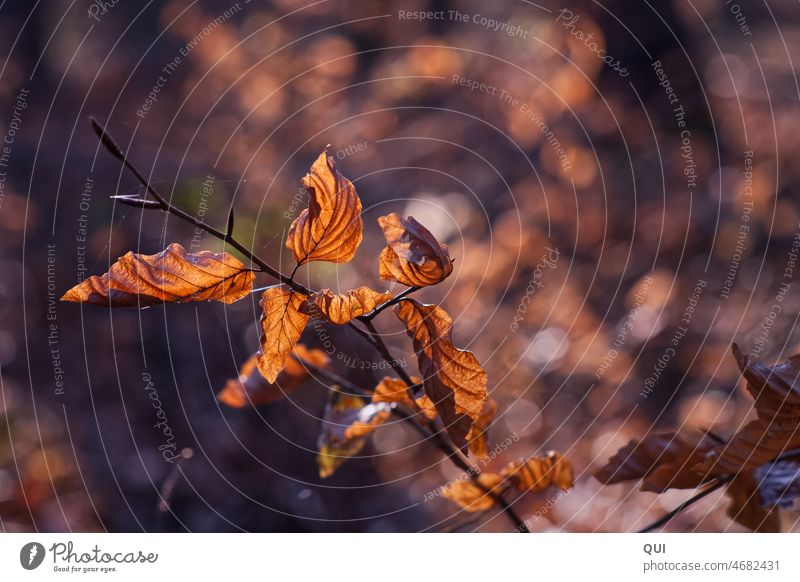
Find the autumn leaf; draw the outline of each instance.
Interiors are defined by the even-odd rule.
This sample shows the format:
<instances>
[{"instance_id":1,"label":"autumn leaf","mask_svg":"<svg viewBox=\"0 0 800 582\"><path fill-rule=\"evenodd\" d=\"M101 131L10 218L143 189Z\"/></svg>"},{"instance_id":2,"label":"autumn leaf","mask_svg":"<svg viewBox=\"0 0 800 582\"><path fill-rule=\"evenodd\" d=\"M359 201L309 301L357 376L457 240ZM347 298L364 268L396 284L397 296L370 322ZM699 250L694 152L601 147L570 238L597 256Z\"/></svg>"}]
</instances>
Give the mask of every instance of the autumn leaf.
<instances>
[{"instance_id":1,"label":"autumn leaf","mask_svg":"<svg viewBox=\"0 0 800 582\"><path fill-rule=\"evenodd\" d=\"M224 387L217 396L219 401L228 406L235 408L241 408L252 405L256 406L270 403L283 399L297 389L310 374L306 365L297 360L296 357L315 366L324 368L330 362L327 356L323 351L316 349L309 349L298 343L286 359L285 366L276 379L275 383L268 382L258 370L257 363L258 359L257 355L251 356L242 366L238 377L228 380Z\"/></svg>"},{"instance_id":2,"label":"autumn leaf","mask_svg":"<svg viewBox=\"0 0 800 582\"><path fill-rule=\"evenodd\" d=\"M317 461L320 478L328 478L347 460L358 454L366 442L366 438L391 416L391 405L383 402L366 404L361 397L337 393L335 400L326 406L318 444L319 450Z\"/></svg>"},{"instance_id":3,"label":"autumn leaf","mask_svg":"<svg viewBox=\"0 0 800 582\"><path fill-rule=\"evenodd\" d=\"M761 497L758 484L751 473L743 473L735 477L726 487L726 493L730 499L726 513L730 518L755 532L763 533L780 532L780 522L777 510L767 505Z\"/></svg>"},{"instance_id":4,"label":"autumn leaf","mask_svg":"<svg viewBox=\"0 0 800 582\"><path fill-rule=\"evenodd\" d=\"M117 260L104 275L91 277L67 291L60 300L114 307L146 306L169 302L191 302L212 300L230 304L246 296L251 292L255 274L229 253L204 251L189 254L180 244L173 243L160 253L152 255L145 255L129 252Z\"/></svg>"},{"instance_id":5,"label":"autumn leaf","mask_svg":"<svg viewBox=\"0 0 800 582\"><path fill-rule=\"evenodd\" d=\"M467 437L469 451L479 458L484 458L488 456L487 437L488 429L495 417L497 410L497 403L489 397L485 402L483 407L479 416L475 421Z\"/></svg>"},{"instance_id":6,"label":"autumn leaf","mask_svg":"<svg viewBox=\"0 0 800 582\"><path fill-rule=\"evenodd\" d=\"M300 311L300 307L306 299L305 295L299 293L284 285L278 285L267 288L264 292L260 303L262 311L261 320L261 348L257 355L257 365L260 372L268 382L274 383L287 362L287 356L292 350L299 339L310 317Z\"/></svg>"},{"instance_id":7,"label":"autumn leaf","mask_svg":"<svg viewBox=\"0 0 800 582\"><path fill-rule=\"evenodd\" d=\"M314 261L324 261L339 263L351 261L362 239L363 223L361 217L362 206L353 184L339 172L335 165L333 158L327 155L327 150L321 153L302 182L309 195L309 206L292 222L285 245L292 251L295 260L299 265Z\"/></svg>"},{"instance_id":8,"label":"autumn leaf","mask_svg":"<svg viewBox=\"0 0 800 582\"><path fill-rule=\"evenodd\" d=\"M314 316L318 316L336 324L345 324L353 319L370 312L393 297L390 293L381 293L363 286L343 294L336 294L326 289L311 294L301 308L301 312Z\"/></svg>"},{"instance_id":9,"label":"autumn leaf","mask_svg":"<svg viewBox=\"0 0 800 582\"><path fill-rule=\"evenodd\" d=\"M437 284L445 279L452 271L452 264L448 251L447 245L440 244L432 234L412 217L405 219L394 213L378 218L379 225L383 230L388 246L379 255L379 274L382 279L393 280L409 286L425 286Z\"/></svg>"},{"instance_id":10,"label":"autumn leaf","mask_svg":"<svg viewBox=\"0 0 800 582\"><path fill-rule=\"evenodd\" d=\"M396 316L405 324L408 335L412 338L425 391L435 405L448 433L457 447L466 451L468 435L474 421L478 419L487 396L487 375L472 352L455 348L452 343L452 319L443 309L435 305L425 305L406 298L395 309Z\"/></svg>"},{"instance_id":11,"label":"autumn leaf","mask_svg":"<svg viewBox=\"0 0 800 582\"><path fill-rule=\"evenodd\" d=\"M372 402L400 403L408 407L413 409L414 405L408 391L408 387L405 382L397 378L389 377L384 377L375 388L372 397ZM434 404L426 394L422 393L419 396L415 395L414 401L418 407L427 418L431 420L437 417L438 414ZM422 384L422 379L412 375L411 380L416 384Z\"/></svg>"},{"instance_id":12,"label":"autumn leaf","mask_svg":"<svg viewBox=\"0 0 800 582\"><path fill-rule=\"evenodd\" d=\"M533 457L526 460L515 461L509 464L501 470L500 474L508 479L518 491L535 493L543 491L552 485L564 490L572 488L574 481L573 471L571 463L560 454L554 451L550 451L545 456Z\"/></svg>"},{"instance_id":13,"label":"autumn leaf","mask_svg":"<svg viewBox=\"0 0 800 582\"><path fill-rule=\"evenodd\" d=\"M485 511L494 506L496 502L491 493L500 494L504 488L505 477L495 473L481 473L477 478L478 483L467 479L449 482L440 489L442 496L454 502L468 512L476 512Z\"/></svg>"},{"instance_id":14,"label":"autumn leaf","mask_svg":"<svg viewBox=\"0 0 800 582\"><path fill-rule=\"evenodd\" d=\"M757 417L732 436L726 443L715 448L705 460L701 469L718 473L737 473L755 468L773 460L783 452L800 447L800 355L795 355L782 364L771 367L761 363L752 363L747 355L741 353L738 346L733 344L733 354L747 382L747 390L754 397Z\"/></svg>"},{"instance_id":15,"label":"autumn leaf","mask_svg":"<svg viewBox=\"0 0 800 582\"><path fill-rule=\"evenodd\" d=\"M641 490L661 493L670 488L695 488L711 478L709 474L698 469L712 445L701 438L692 438L674 433L649 434L640 441L633 440L623 447L601 468L593 476L604 484L613 484L633 480L642 480Z\"/></svg>"}]
</instances>

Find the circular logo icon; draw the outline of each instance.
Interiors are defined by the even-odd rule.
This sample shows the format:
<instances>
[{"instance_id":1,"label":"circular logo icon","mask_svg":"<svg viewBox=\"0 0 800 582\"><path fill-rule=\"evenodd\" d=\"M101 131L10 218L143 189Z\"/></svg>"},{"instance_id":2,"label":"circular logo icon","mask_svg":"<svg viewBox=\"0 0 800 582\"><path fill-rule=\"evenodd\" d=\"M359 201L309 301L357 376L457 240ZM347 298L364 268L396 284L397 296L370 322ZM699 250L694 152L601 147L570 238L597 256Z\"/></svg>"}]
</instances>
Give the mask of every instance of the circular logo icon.
<instances>
[{"instance_id":1,"label":"circular logo icon","mask_svg":"<svg viewBox=\"0 0 800 582\"><path fill-rule=\"evenodd\" d=\"M43 545L37 542L30 542L23 546L20 552L20 562L23 568L27 570L33 570L40 566L45 557L45 549Z\"/></svg>"}]
</instances>

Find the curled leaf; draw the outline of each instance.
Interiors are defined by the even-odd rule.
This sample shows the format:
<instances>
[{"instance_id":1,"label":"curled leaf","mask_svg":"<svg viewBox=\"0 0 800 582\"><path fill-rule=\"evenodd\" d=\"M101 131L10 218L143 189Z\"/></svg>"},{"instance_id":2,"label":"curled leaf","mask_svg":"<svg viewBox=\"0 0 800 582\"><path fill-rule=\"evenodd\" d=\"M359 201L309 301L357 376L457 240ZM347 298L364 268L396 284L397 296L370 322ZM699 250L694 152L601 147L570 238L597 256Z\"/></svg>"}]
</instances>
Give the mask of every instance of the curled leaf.
<instances>
[{"instance_id":1,"label":"curled leaf","mask_svg":"<svg viewBox=\"0 0 800 582\"><path fill-rule=\"evenodd\" d=\"M500 494L504 487L504 477L495 473L481 473L477 478L477 483L472 480L460 480L447 483L440 489L442 496L454 502L468 512L476 512L485 511L494 506L496 502L493 496L489 493Z\"/></svg>"},{"instance_id":2,"label":"curled leaf","mask_svg":"<svg viewBox=\"0 0 800 582\"><path fill-rule=\"evenodd\" d=\"M526 460L515 461L509 464L501 470L500 474L508 479L519 492L540 492L552 485L564 490L572 488L574 481L573 471L571 463L560 454L554 451L550 451L544 456L530 458Z\"/></svg>"},{"instance_id":3,"label":"curled leaf","mask_svg":"<svg viewBox=\"0 0 800 582\"><path fill-rule=\"evenodd\" d=\"M339 263L350 261L353 257L362 238L363 224L361 217L362 205L353 184L338 171L332 157L328 156L327 151L323 151L312 165L309 172L302 181L309 195L309 206L292 222L285 245L292 251L295 260L299 265L313 261L324 261Z\"/></svg>"},{"instance_id":4,"label":"curled leaf","mask_svg":"<svg viewBox=\"0 0 800 582\"><path fill-rule=\"evenodd\" d=\"M364 400L357 396L338 394L334 401L326 406L318 444L319 448L317 462L320 478L328 478L347 460L358 454L366 442L366 437L387 420L391 414L391 406L386 403L377 403L365 404Z\"/></svg>"},{"instance_id":5,"label":"curled leaf","mask_svg":"<svg viewBox=\"0 0 800 582\"><path fill-rule=\"evenodd\" d=\"M235 408L241 408L252 405L256 406L271 403L282 399L296 390L309 375L308 368L294 357L295 356L318 367L325 367L329 362L327 355L319 349L309 349L298 343L290 356L286 360L284 369L280 373L274 383L270 383L262 376L257 367L258 355L251 356L242 366L238 377L229 379L217 396L219 401L228 406Z\"/></svg>"},{"instance_id":6,"label":"curled leaf","mask_svg":"<svg viewBox=\"0 0 800 582\"><path fill-rule=\"evenodd\" d=\"M65 301L115 307L146 306L169 302L191 302L213 300L230 304L251 293L254 273L246 268L238 259L227 253L216 253L208 251L189 253L179 244L173 243L161 252L153 255L145 255L129 252L117 260L103 276L92 276L69 290L60 299Z\"/></svg>"},{"instance_id":7,"label":"curled leaf","mask_svg":"<svg viewBox=\"0 0 800 582\"><path fill-rule=\"evenodd\" d=\"M412 217L405 219L395 213L378 218L379 225L383 230L388 246L381 252L379 259L379 274L382 279L395 280L407 286L424 286L437 284L445 279L453 271L447 245L439 243L429 231Z\"/></svg>"},{"instance_id":8,"label":"curled leaf","mask_svg":"<svg viewBox=\"0 0 800 582\"><path fill-rule=\"evenodd\" d=\"M327 289L316 292L309 296L307 302L300 308L303 312L313 316L317 315L335 324L345 324L352 320L373 310L393 297L390 293L381 293L363 286L343 294L336 294Z\"/></svg>"},{"instance_id":9,"label":"curled leaf","mask_svg":"<svg viewBox=\"0 0 800 582\"><path fill-rule=\"evenodd\" d=\"M412 338L425 391L434 404L453 442L462 450L466 450L467 442L466 438L472 427L473 422L478 419L487 396L487 375L472 352L455 348L452 343L452 319L443 309L435 305L424 305L410 299L405 299L395 309L396 316L405 324L408 335Z\"/></svg>"},{"instance_id":10,"label":"curled leaf","mask_svg":"<svg viewBox=\"0 0 800 582\"><path fill-rule=\"evenodd\" d=\"M411 408L414 406L411 398L408 392L408 388L404 381L397 378L389 377L384 377L375 388L372 397L373 402L401 403ZM425 393L415 396L414 401L419 408L427 418L433 420L437 415L437 411L433 403ZM416 384L422 384L421 378L412 375L411 380Z\"/></svg>"},{"instance_id":11,"label":"curled leaf","mask_svg":"<svg viewBox=\"0 0 800 582\"><path fill-rule=\"evenodd\" d=\"M497 404L494 400L487 398L479 416L474 423L467 438L469 451L479 458L484 458L488 456L488 449L487 445L488 429L495 417L497 410Z\"/></svg>"},{"instance_id":12,"label":"curled leaf","mask_svg":"<svg viewBox=\"0 0 800 582\"><path fill-rule=\"evenodd\" d=\"M307 297L284 285L277 285L267 288L264 292L260 303L262 311L261 320L261 348L257 355L257 365L260 372L269 383L274 383L286 364L287 357L293 349L298 341L310 317L300 311L300 307Z\"/></svg>"},{"instance_id":13,"label":"curled leaf","mask_svg":"<svg viewBox=\"0 0 800 582\"><path fill-rule=\"evenodd\" d=\"M770 463L757 468L754 474L764 506L769 507L791 508L796 500L800 495L800 465L791 461L779 461L774 463Z\"/></svg>"},{"instance_id":14,"label":"curled leaf","mask_svg":"<svg viewBox=\"0 0 800 582\"><path fill-rule=\"evenodd\" d=\"M746 425L729 439L727 443L714 449L703 464L702 469L719 473L738 473L746 469L753 469L774 459L783 452L800 447L800 355L795 355L782 364L771 367L761 363L752 363L747 355L741 353L738 346L733 344L733 354L747 381L747 389L754 399L757 418Z\"/></svg>"}]
</instances>

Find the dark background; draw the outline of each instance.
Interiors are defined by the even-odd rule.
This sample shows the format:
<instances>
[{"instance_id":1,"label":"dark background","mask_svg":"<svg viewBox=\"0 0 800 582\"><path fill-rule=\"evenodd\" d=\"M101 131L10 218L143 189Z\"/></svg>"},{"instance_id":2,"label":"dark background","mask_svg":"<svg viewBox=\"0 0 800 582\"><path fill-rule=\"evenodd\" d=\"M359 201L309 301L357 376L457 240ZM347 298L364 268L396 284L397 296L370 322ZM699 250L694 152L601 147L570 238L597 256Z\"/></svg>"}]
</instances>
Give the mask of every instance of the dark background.
<instances>
[{"instance_id":1,"label":"dark background","mask_svg":"<svg viewBox=\"0 0 800 582\"><path fill-rule=\"evenodd\" d=\"M793 280L775 320L769 317L798 227L799 118L797 114L800 23L795 1L741 2L751 35L744 35L725 2L703 1L503 2L241 2L234 14L205 29L234 5L210 1L107 4L105 14L88 2L5 2L0 5L0 113L7 131L20 90L30 91L11 150L0 214L0 413L0 523L4 531L436 531L463 518L453 504L424 495L458 474L434 449L397 423L379 430L362 454L325 481L318 478L314 451L327 390L312 380L285 402L238 411L220 406L214 396L257 345L257 296L230 306L199 304L116 311L59 302L48 322L48 282L57 297L77 281L79 215L88 215L87 268L98 275L127 250L153 254L172 241L190 246L194 230L170 217L113 204L108 195L142 190L98 144L87 118L98 118L158 188L189 213L198 213L204 179L215 177L205 220L221 228L231 202L236 207L237 236L285 272L293 266L283 243L300 177L327 143L364 202L365 237L356 260L346 265L316 264L300 272L309 285L346 289L362 283L379 288L375 259L384 243L375 218L392 211L414 215L450 246L456 268L448 281L421 294L454 315L457 344L470 347L484 364L501 411L489 443L517 434L520 438L495 464L555 447L573 460L577 487L552 504L553 491L516 502L522 515L540 514L535 531L628 531L642 526L686 498L687 493L641 494L631 485L601 487L590 474L620 446L654 428L706 428L731 434L752 410L729 352L732 340L753 351L764 328L770 330L757 356L774 362L796 352L799 283ZM145 390L144 374L149 372L178 445L194 450L170 494L170 511L158 510L159 494L174 467L161 459L153 405ZM521 110L494 96L452 84L454 74L504 89L540 113L566 152L573 170L564 172L550 144ZM713 495L671 522L669 530L740 530L724 515L724 501ZM659 59L686 113L697 183L687 189L680 131L651 63ZM687 332L649 397L641 398L642 387L676 331L698 280L707 283ZM563 7L581 16L576 26L596 38L631 74L622 78L556 20ZM516 333L509 326L547 246L561 252L556 269L546 269ZM753 216L740 253L736 248L744 203L746 150L753 150ZM398 18L398 10L459 10L471 21L411 21ZM378 323L414 373L413 353L389 312ZM193 43L144 117L137 115L166 65ZM338 351L377 361L356 336L331 328ZM594 377L626 320L633 329L600 381ZM470 20L475 14L520 26L528 38L489 30ZM333 369L370 388L384 372L349 370L336 360ZM489 515L477 528L491 532L511 529L503 515ZM53 347L63 368L64 394L56 393ZM636 293L647 276L653 278L633 321ZM727 297L722 288L737 254L734 286ZM93 183L88 211L80 209L87 178ZM54 277L48 281L48 245L53 245ZM785 529L796 529L796 512L786 512ZM202 248L221 250L219 242L205 236Z\"/></svg>"}]
</instances>

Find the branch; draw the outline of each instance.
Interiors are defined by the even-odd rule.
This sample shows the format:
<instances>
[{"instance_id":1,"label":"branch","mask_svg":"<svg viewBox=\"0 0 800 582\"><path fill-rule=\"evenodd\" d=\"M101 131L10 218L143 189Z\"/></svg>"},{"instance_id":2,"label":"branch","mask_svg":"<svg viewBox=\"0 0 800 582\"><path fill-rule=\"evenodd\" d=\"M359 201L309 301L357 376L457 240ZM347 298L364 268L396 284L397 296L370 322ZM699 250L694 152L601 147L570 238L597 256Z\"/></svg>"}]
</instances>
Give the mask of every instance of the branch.
<instances>
[{"instance_id":1,"label":"branch","mask_svg":"<svg viewBox=\"0 0 800 582\"><path fill-rule=\"evenodd\" d=\"M639 531L638 533L647 533L664 525L681 512L713 492L717 490L730 480L731 476L727 476L720 479L715 483L682 503L674 509L662 517Z\"/></svg>"},{"instance_id":2,"label":"branch","mask_svg":"<svg viewBox=\"0 0 800 582\"><path fill-rule=\"evenodd\" d=\"M482 473L476 468L472 467L459 456L459 451L444 439L440 431L430 431L426 429L415 420L416 415L398 404L392 408L392 413L411 426L424 437L426 441L432 442L453 464L466 473L475 484L487 494L491 496L499 506L508 516L515 525L515 531L522 533L531 533L524 522L502 495L498 494L483 486L478 480ZM360 387L335 373L320 367L292 353L292 355L296 360L329 382L340 386L351 393L367 397L371 396L371 392Z\"/></svg>"},{"instance_id":3,"label":"branch","mask_svg":"<svg viewBox=\"0 0 800 582\"><path fill-rule=\"evenodd\" d=\"M366 323L373 319L384 310L398 303L413 293L422 288L417 286L413 286L408 288L387 302L377 307L371 312L359 317L358 319Z\"/></svg>"},{"instance_id":4,"label":"branch","mask_svg":"<svg viewBox=\"0 0 800 582\"><path fill-rule=\"evenodd\" d=\"M148 181L125 155L113 139L99 124L94 118L90 118L91 124L105 148L129 170L154 198L157 202L157 206L146 200L132 198L122 201L118 196L117 199L126 204L138 206L145 209L156 208L180 218L203 230L233 247L255 264L262 270L298 292L307 295L311 293L307 288L272 267L233 237L231 232L224 233L208 225L168 202ZM231 223L229 219L229 227Z\"/></svg>"}]
</instances>

